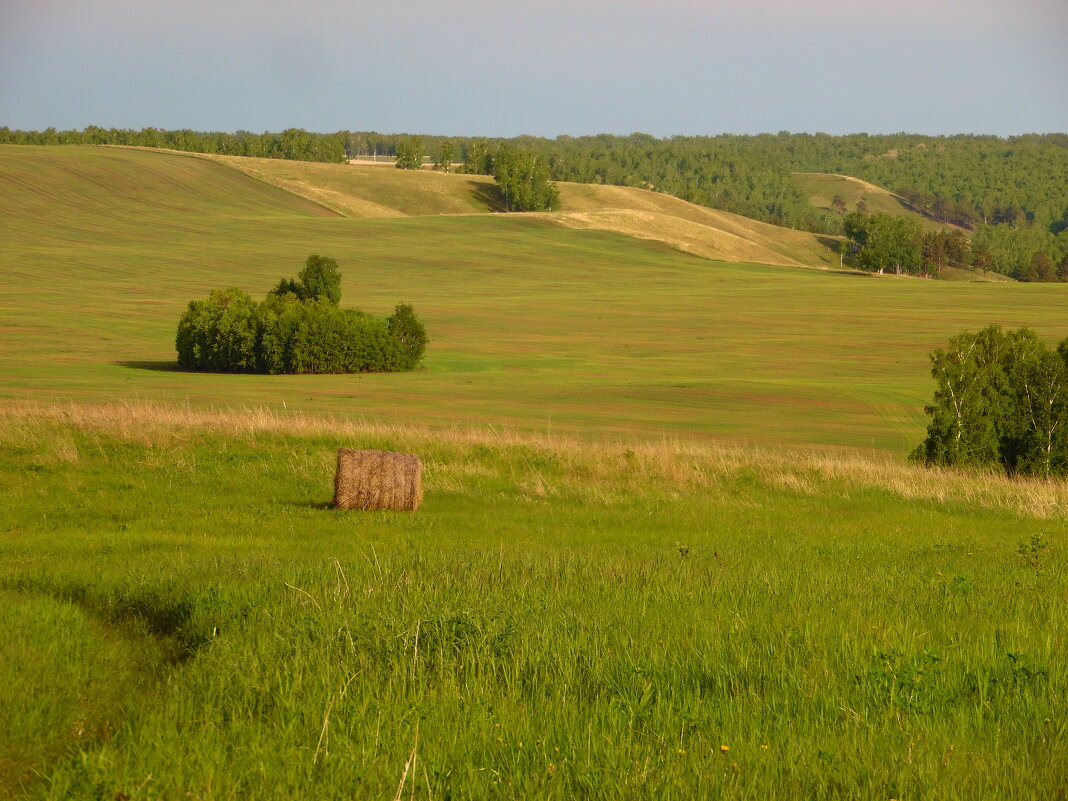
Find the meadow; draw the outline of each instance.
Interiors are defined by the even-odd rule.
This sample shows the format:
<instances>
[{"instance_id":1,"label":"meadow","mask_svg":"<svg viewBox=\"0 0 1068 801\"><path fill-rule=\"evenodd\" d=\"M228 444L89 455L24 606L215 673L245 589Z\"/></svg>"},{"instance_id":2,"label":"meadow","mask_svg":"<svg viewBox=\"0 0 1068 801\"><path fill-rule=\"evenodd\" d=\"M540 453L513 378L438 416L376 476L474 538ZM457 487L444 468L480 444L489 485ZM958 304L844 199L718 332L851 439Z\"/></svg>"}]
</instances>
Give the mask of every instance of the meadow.
<instances>
[{"instance_id":1,"label":"meadow","mask_svg":"<svg viewBox=\"0 0 1068 801\"><path fill-rule=\"evenodd\" d=\"M927 352L964 327L1029 324L1049 341L1062 340L1063 287L929 282L708 261L613 233L564 229L544 219L487 215L353 220L203 159L91 148L0 149L0 267L7 287L0 330L0 637L0 796L46 799L693 799L1043 799L1068 797L1066 484L920 469L902 458L922 435ZM338 258L345 277L343 302L384 315L400 300L413 302L434 337L424 369L405 375L286 377L203 375L173 370L173 328L187 300L229 283L260 293L314 251ZM424 459L425 504L415 513L342 514L329 508L338 446L414 451Z\"/></svg>"},{"instance_id":2,"label":"meadow","mask_svg":"<svg viewBox=\"0 0 1068 801\"><path fill-rule=\"evenodd\" d=\"M323 208L205 160L160 153L99 148L8 148L0 150L0 270L7 288L0 348L3 399L102 400L121 398L299 410L419 424L497 426L593 436L659 438L676 434L766 445L840 447L906 454L923 437L923 406L932 391L926 355L958 332L991 324L1034 327L1048 342L1061 341L1068 286L954 284L710 261L610 232L566 229L536 216L487 214L366 219L340 218ZM280 278L297 272L310 252L335 257L342 268L344 304L386 316L398 302L412 302L431 334L425 369L401 376L239 377L176 372L174 342L175 326L188 301L230 284L260 296Z\"/></svg>"},{"instance_id":3,"label":"meadow","mask_svg":"<svg viewBox=\"0 0 1068 801\"><path fill-rule=\"evenodd\" d=\"M0 421L0 461L7 499L0 522L5 603L31 626L7 624L18 645L0 665L7 791L25 786L41 798L872 798L1057 798L1068 785L1063 527L1066 487L924 472L895 462L783 454L680 444L590 444L559 438L432 432L295 416L163 410L155 407L12 408ZM328 509L337 442L418 451L426 463L427 501L417 513L345 514Z\"/></svg>"}]
</instances>

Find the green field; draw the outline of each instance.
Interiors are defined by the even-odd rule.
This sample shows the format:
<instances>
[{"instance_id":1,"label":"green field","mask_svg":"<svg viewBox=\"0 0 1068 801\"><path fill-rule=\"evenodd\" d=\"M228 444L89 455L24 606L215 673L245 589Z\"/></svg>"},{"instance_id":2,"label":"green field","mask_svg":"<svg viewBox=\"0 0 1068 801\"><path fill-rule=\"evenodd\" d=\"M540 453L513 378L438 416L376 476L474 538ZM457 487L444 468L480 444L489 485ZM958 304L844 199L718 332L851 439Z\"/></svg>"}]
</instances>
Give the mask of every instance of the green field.
<instances>
[{"instance_id":1,"label":"green field","mask_svg":"<svg viewBox=\"0 0 1068 801\"><path fill-rule=\"evenodd\" d=\"M613 233L565 230L537 218L490 215L359 220L325 216L322 209L205 160L155 153L101 148L6 148L0 150L0 267L7 289L0 341L1 395L8 398L102 401L119 398L311 410L377 420L444 425L494 425L604 437L711 437L772 445L841 446L905 454L923 435L922 406L931 393L926 354L957 332L990 324L1032 326L1050 342L1061 339L1068 286L950 284L711 262ZM312 251L335 257L343 268L343 302L384 316L399 302L412 302L433 337L423 371L404 375L300 377L221 376L174 372L174 328L188 300L234 283L259 297L283 275L293 275Z\"/></svg>"},{"instance_id":2,"label":"green field","mask_svg":"<svg viewBox=\"0 0 1068 801\"><path fill-rule=\"evenodd\" d=\"M1068 797L1068 573L1068 485L913 468L902 457L922 438L928 351L965 327L1032 325L1048 343L1062 339L1067 286L938 282L708 261L614 233L565 229L538 217L486 215L352 220L208 160L126 149L0 147L0 487L0 798L147 801L189 799L947 799ZM412 301L433 337L423 369L407 374L342 376L228 376L177 372L172 336L187 301L232 283L260 295L315 251L339 260L345 303L381 315ZM425 503L417 513L340 513L329 508L338 446L414 451L423 458Z\"/></svg>"}]
</instances>

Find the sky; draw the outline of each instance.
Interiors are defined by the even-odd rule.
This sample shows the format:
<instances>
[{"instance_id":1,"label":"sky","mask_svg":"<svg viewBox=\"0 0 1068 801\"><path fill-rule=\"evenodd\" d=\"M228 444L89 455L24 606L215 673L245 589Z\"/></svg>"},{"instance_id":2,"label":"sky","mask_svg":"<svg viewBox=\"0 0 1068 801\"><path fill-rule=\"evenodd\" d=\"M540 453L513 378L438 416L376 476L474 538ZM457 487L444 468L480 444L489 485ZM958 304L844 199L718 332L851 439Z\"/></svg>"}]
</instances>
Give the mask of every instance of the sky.
<instances>
[{"instance_id":1,"label":"sky","mask_svg":"<svg viewBox=\"0 0 1068 801\"><path fill-rule=\"evenodd\" d=\"M1068 2L1062 0L547 0L519 3L508 0L406 0L400 3L328 0L0 0L0 125L24 129L103 127L275 131L294 126L314 131L367 130L460 136L573 135L643 132L657 136L771 132L997 134L1068 131Z\"/></svg>"}]
</instances>

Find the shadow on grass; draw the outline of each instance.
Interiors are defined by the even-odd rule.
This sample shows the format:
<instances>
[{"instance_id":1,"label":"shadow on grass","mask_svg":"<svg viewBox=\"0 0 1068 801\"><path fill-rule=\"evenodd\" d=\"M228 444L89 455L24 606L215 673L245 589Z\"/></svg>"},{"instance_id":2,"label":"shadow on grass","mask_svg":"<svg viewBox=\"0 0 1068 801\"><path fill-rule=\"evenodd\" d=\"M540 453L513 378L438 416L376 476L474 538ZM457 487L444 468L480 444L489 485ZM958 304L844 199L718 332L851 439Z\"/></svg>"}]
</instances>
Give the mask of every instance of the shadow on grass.
<instances>
[{"instance_id":1,"label":"shadow on grass","mask_svg":"<svg viewBox=\"0 0 1068 801\"><path fill-rule=\"evenodd\" d=\"M187 372L179 367L176 361L117 361L115 364L124 368L142 370L169 372Z\"/></svg>"},{"instance_id":2,"label":"shadow on grass","mask_svg":"<svg viewBox=\"0 0 1068 801\"><path fill-rule=\"evenodd\" d=\"M827 235L816 235L815 238L819 243L835 253L841 253L844 245L844 240L838 237Z\"/></svg>"},{"instance_id":3,"label":"shadow on grass","mask_svg":"<svg viewBox=\"0 0 1068 801\"><path fill-rule=\"evenodd\" d=\"M506 211L504 195L496 184L490 184L482 182L468 181L468 186L470 187L473 198L478 202L482 204L489 210L493 212L502 212Z\"/></svg>"}]
</instances>

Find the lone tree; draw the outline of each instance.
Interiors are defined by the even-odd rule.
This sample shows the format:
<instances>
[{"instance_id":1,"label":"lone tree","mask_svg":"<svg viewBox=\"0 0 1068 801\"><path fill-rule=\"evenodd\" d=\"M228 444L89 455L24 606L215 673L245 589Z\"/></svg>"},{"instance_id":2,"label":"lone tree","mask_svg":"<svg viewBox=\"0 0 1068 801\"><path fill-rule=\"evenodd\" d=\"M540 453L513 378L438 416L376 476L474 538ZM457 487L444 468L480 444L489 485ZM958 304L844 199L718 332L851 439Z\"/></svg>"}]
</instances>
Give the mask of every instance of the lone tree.
<instances>
[{"instance_id":1,"label":"lone tree","mask_svg":"<svg viewBox=\"0 0 1068 801\"><path fill-rule=\"evenodd\" d=\"M936 387L933 401L924 411L931 417L925 441L911 454L913 459L927 464L980 467L999 465L1008 473L1062 475L1068 470L1068 338L1053 352L1045 347L1030 328L1003 331L994 324L976 333L963 333L951 339L946 349L936 349L930 356Z\"/></svg>"},{"instance_id":2,"label":"lone tree","mask_svg":"<svg viewBox=\"0 0 1068 801\"><path fill-rule=\"evenodd\" d=\"M422 169L424 159L423 146L423 138L420 136L413 136L397 144L396 151L396 159L395 166L400 169Z\"/></svg>"}]
</instances>

